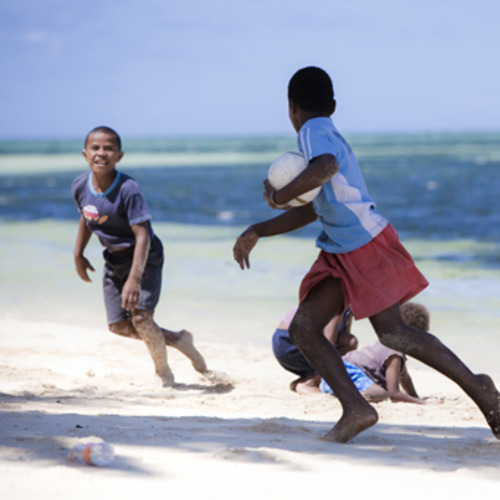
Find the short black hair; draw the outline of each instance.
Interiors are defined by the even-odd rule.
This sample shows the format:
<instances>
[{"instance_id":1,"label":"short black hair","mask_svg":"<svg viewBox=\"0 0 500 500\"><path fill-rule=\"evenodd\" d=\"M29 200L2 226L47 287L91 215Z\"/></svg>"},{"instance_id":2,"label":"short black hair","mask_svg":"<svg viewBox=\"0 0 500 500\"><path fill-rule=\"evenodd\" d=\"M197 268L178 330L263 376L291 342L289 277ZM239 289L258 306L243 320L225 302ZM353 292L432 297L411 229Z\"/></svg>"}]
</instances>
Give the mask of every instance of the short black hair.
<instances>
[{"instance_id":1,"label":"short black hair","mask_svg":"<svg viewBox=\"0 0 500 500\"><path fill-rule=\"evenodd\" d=\"M122 146L121 139L118 133L113 129L107 126L100 126L93 128L87 135L85 139L84 146L86 147L88 140L90 135L94 133L103 133L111 135L115 137L115 141L120 152L122 150Z\"/></svg>"},{"instance_id":2,"label":"short black hair","mask_svg":"<svg viewBox=\"0 0 500 500\"><path fill-rule=\"evenodd\" d=\"M334 91L332 82L328 74L319 67L309 66L297 71L290 80L288 87L288 98L295 102L299 107L305 111L330 115L332 103L334 99Z\"/></svg>"}]
</instances>

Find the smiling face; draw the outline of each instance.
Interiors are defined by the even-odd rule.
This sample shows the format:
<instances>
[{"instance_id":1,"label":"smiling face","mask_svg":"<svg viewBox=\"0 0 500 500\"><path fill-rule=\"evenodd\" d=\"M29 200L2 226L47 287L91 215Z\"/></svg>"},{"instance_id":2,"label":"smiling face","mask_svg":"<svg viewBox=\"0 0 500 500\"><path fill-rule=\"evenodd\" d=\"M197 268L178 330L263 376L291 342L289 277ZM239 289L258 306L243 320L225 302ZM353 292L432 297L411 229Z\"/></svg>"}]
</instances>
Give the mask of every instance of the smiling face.
<instances>
[{"instance_id":1,"label":"smiling face","mask_svg":"<svg viewBox=\"0 0 500 500\"><path fill-rule=\"evenodd\" d=\"M113 134L100 131L89 133L89 135L85 144L85 149L81 152L88 163L93 174L98 178L114 177L116 164L122 159L123 153L120 149L117 139Z\"/></svg>"}]
</instances>

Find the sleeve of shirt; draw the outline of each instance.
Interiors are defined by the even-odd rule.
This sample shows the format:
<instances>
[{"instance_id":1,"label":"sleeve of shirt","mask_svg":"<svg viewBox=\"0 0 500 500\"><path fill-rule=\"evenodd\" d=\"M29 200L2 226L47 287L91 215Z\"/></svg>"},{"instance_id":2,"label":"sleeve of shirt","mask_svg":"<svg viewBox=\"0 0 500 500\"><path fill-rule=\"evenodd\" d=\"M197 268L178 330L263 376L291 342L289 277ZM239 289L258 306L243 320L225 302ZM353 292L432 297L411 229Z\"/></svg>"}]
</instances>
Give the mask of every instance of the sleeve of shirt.
<instances>
[{"instance_id":1,"label":"sleeve of shirt","mask_svg":"<svg viewBox=\"0 0 500 500\"><path fill-rule=\"evenodd\" d=\"M71 191L73 198L80 213L82 212L82 208L80 200L80 194L82 186L82 182L87 182L85 181L85 177L83 174L75 178L71 185Z\"/></svg>"},{"instance_id":2,"label":"sleeve of shirt","mask_svg":"<svg viewBox=\"0 0 500 500\"><path fill-rule=\"evenodd\" d=\"M308 163L314 158L324 154L330 154L337 156L334 146L324 131L310 124L303 127L300 131L298 137L299 148L304 155Z\"/></svg>"},{"instance_id":3,"label":"sleeve of shirt","mask_svg":"<svg viewBox=\"0 0 500 500\"><path fill-rule=\"evenodd\" d=\"M384 365L389 358L393 356L396 356L400 358L402 362L401 368L401 372L406 361L406 356L402 353L398 351L392 349L385 346L379 342L377 343L378 351L380 358L381 364Z\"/></svg>"},{"instance_id":4,"label":"sleeve of shirt","mask_svg":"<svg viewBox=\"0 0 500 500\"><path fill-rule=\"evenodd\" d=\"M126 186L124 199L125 209L130 226L144 222L152 218L149 208L137 182L131 179L126 182Z\"/></svg>"}]
</instances>

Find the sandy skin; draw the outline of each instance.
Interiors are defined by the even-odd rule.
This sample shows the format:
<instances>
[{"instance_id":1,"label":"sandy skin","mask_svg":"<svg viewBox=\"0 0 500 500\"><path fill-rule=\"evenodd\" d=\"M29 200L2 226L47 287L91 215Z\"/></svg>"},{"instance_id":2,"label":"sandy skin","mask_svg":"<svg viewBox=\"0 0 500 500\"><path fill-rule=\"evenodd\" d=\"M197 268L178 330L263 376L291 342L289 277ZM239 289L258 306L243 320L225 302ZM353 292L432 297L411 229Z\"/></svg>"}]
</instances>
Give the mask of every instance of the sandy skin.
<instances>
[{"instance_id":1,"label":"sandy skin","mask_svg":"<svg viewBox=\"0 0 500 500\"><path fill-rule=\"evenodd\" d=\"M290 376L278 367L268 345L217 343L208 335L194 337L210 368L225 370L234 381L234 390L219 390L196 373L184 356L173 352L168 358L174 373L183 383L183 391L167 391L151 385L150 361L141 344L105 334L97 320L92 327L83 327L75 321L57 324L42 321L0 321L2 418L0 459L3 498L31 498L44 491L46 498L58 498L68 490L76 500L92 498L96 490L128 500L149 496L154 499L164 484L177 496L200 497L213 490L220 500L234 498L235 484L244 484L252 476L252 487L242 499L260 496L281 498L285 482L294 499L310 495L311 484L327 492L332 484L332 463L337 477L354 485L364 497L390 486L406 492L409 484L419 497L431 491L444 499L454 490L496 499L500 482L498 445L476 405L456 386L434 371L410 359L412 370L422 394L437 403L417 406L382 402L376 406L381 425L374 425L344 445L321 439L341 417L338 399L322 395L301 397L286 388ZM110 468L93 468L66 460L67 451L78 442L100 439L115 446L115 460ZM206 329L215 330L219 325L215 318ZM492 375L496 385L500 382L498 370ZM276 311L269 311L268 319L271 325ZM234 314L234 326L241 318ZM373 335L368 325L366 335ZM394 463L399 460L396 475Z\"/></svg>"},{"instance_id":2,"label":"sandy skin","mask_svg":"<svg viewBox=\"0 0 500 500\"><path fill-rule=\"evenodd\" d=\"M483 374L478 374L476 377L479 387L472 398L479 408L485 417L487 422L496 438L500 440L500 394L496 388L493 381L489 375Z\"/></svg>"},{"instance_id":3,"label":"sandy skin","mask_svg":"<svg viewBox=\"0 0 500 500\"><path fill-rule=\"evenodd\" d=\"M378 420L378 415L375 409L367 403L366 405L361 405L358 407L350 407L345 409L342 416L335 426L322 438L325 440L340 443L346 443L365 430L376 424Z\"/></svg>"},{"instance_id":4,"label":"sandy skin","mask_svg":"<svg viewBox=\"0 0 500 500\"><path fill-rule=\"evenodd\" d=\"M376 410L368 404L364 406L345 408L342 416L335 426L324 436L324 440L340 443L346 443L365 430L377 423L378 417ZM490 376L483 374L479 374L475 376L479 387L476 388L473 399L485 417L487 422L495 437L500 440L500 394L497 390Z\"/></svg>"},{"instance_id":5,"label":"sandy skin","mask_svg":"<svg viewBox=\"0 0 500 500\"><path fill-rule=\"evenodd\" d=\"M345 409L342 416L335 426L324 436L324 440L340 443L346 443L365 430L377 423L378 419L378 415L374 408L369 405L365 406L361 406L358 408L350 407ZM483 374L479 374L475 376L478 383L478 387L474 393L473 399L485 417L487 422L495 437L500 440L500 394L497 390L490 376Z\"/></svg>"},{"instance_id":6,"label":"sandy skin","mask_svg":"<svg viewBox=\"0 0 500 500\"><path fill-rule=\"evenodd\" d=\"M118 335L144 341L152 358L155 368L156 373L161 380L164 387L172 387L175 382L175 377L168 364L166 346L173 347L186 356L191 362L194 369L206 377L210 377L211 373L208 369L204 358L195 346L192 333L184 329L178 332L174 332L160 327L153 321L153 313L150 311L134 311L131 321L124 321L110 325L110 331ZM137 317L142 317L143 321L137 321Z\"/></svg>"},{"instance_id":7,"label":"sandy skin","mask_svg":"<svg viewBox=\"0 0 500 500\"><path fill-rule=\"evenodd\" d=\"M165 338L165 345L173 347L186 356L191 362L194 369L201 374L208 374L209 372L204 358L194 345L194 338L192 333L184 329L177 333L176 334L176 338L172 340L172 332L168 332L163 329L163 331Z\"/></svg>"}]
</instances>

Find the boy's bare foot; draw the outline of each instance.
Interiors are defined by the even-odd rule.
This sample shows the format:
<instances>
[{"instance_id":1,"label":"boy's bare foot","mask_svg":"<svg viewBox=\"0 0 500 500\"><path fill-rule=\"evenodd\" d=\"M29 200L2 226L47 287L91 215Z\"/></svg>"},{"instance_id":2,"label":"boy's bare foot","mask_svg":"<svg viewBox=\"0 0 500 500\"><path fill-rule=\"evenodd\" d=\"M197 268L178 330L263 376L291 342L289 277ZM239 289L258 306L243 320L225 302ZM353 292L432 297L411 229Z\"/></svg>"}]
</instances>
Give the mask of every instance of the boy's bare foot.
<instances>
[{"instance_id":1,"label":"boy's bare foot","mask_svg":"<svg viewBox=\"0 0 500 500\"><path fill-rule=\"evenodd\" d=\"M479 374L475 376L479 382L479 389L472 394L471 396L485 417L487 422L496 438L500 440L500 394L496 388L492 379L487 374Z\"/></svg>"},{"instance_id":2,"label":"boy's bare foot","mask_svg":"<svg viewBox=\"0 0 500 500\"><path fill-rule=\"evenodd\" d=\"M165 387L173 387L174 383L174 375L170 368L165 369L162 373L157 373L162 382L162 386Z\"/></svg>"},{"instance_id":3,"label":"boy's bare foot","mask_svg":"<svg viewBox=\"0 0 500 500\"><path fill-rule=\"evenodd\" d=\"M303 395L320 394L322 394L321 391L318 386L311 382L311 381L307 381L303 383L298 383L296 386L296 392Z\"/></svg>"},{"instance_id":4,"label":"boy's bare foot","mask_svg":"<svg viewBox=\"0 0 500 500\"><path fill-rule=\"evenodd\" d=\"M333 428L325 435L323 439L330 441L341 443L346 443L363 431L372 426L378 421L378 415L375 409L368 405L358 409L351 409L344 412L341 418Z\"/></svg>"},{"instance_id":5,"label":"boy's bare foot","mask_svg":"<svg viewBox=\"0 0 500 500\"><path fill-rule=\"evenodd\" d=\"M313 376L308 378L300 378L291 382L290 385L290 390L298 393L304 395L317 394L321 394L321 390L319 388L320 377Z\"/></svg>"},{"instance_id":6,"label":"boy's bare foot","mask_svg":"<svg viewBox=\"0 0 500 500\"><path fill-rule=\"evenodd\" d=\"M169 345L177 349L187 357L191 362L195 370L203 374L207 373L207 366L205 360L201 354L194 345L193 339L193 335L189 331L185 330L181 330L177 339Z\"/></svg>"},{"instance_id":7,"label":"boy's bare foot","mask_svg":"<svg viewBox=\"0 0 500 500\"><path fill-rule=\"evenodd\" d=\"M233 382L226 373L209 370L205 370L207 371L203 373L204 378L205 378L213 384L221 386L233 387Z\"/></svg>"}]
</instances>

